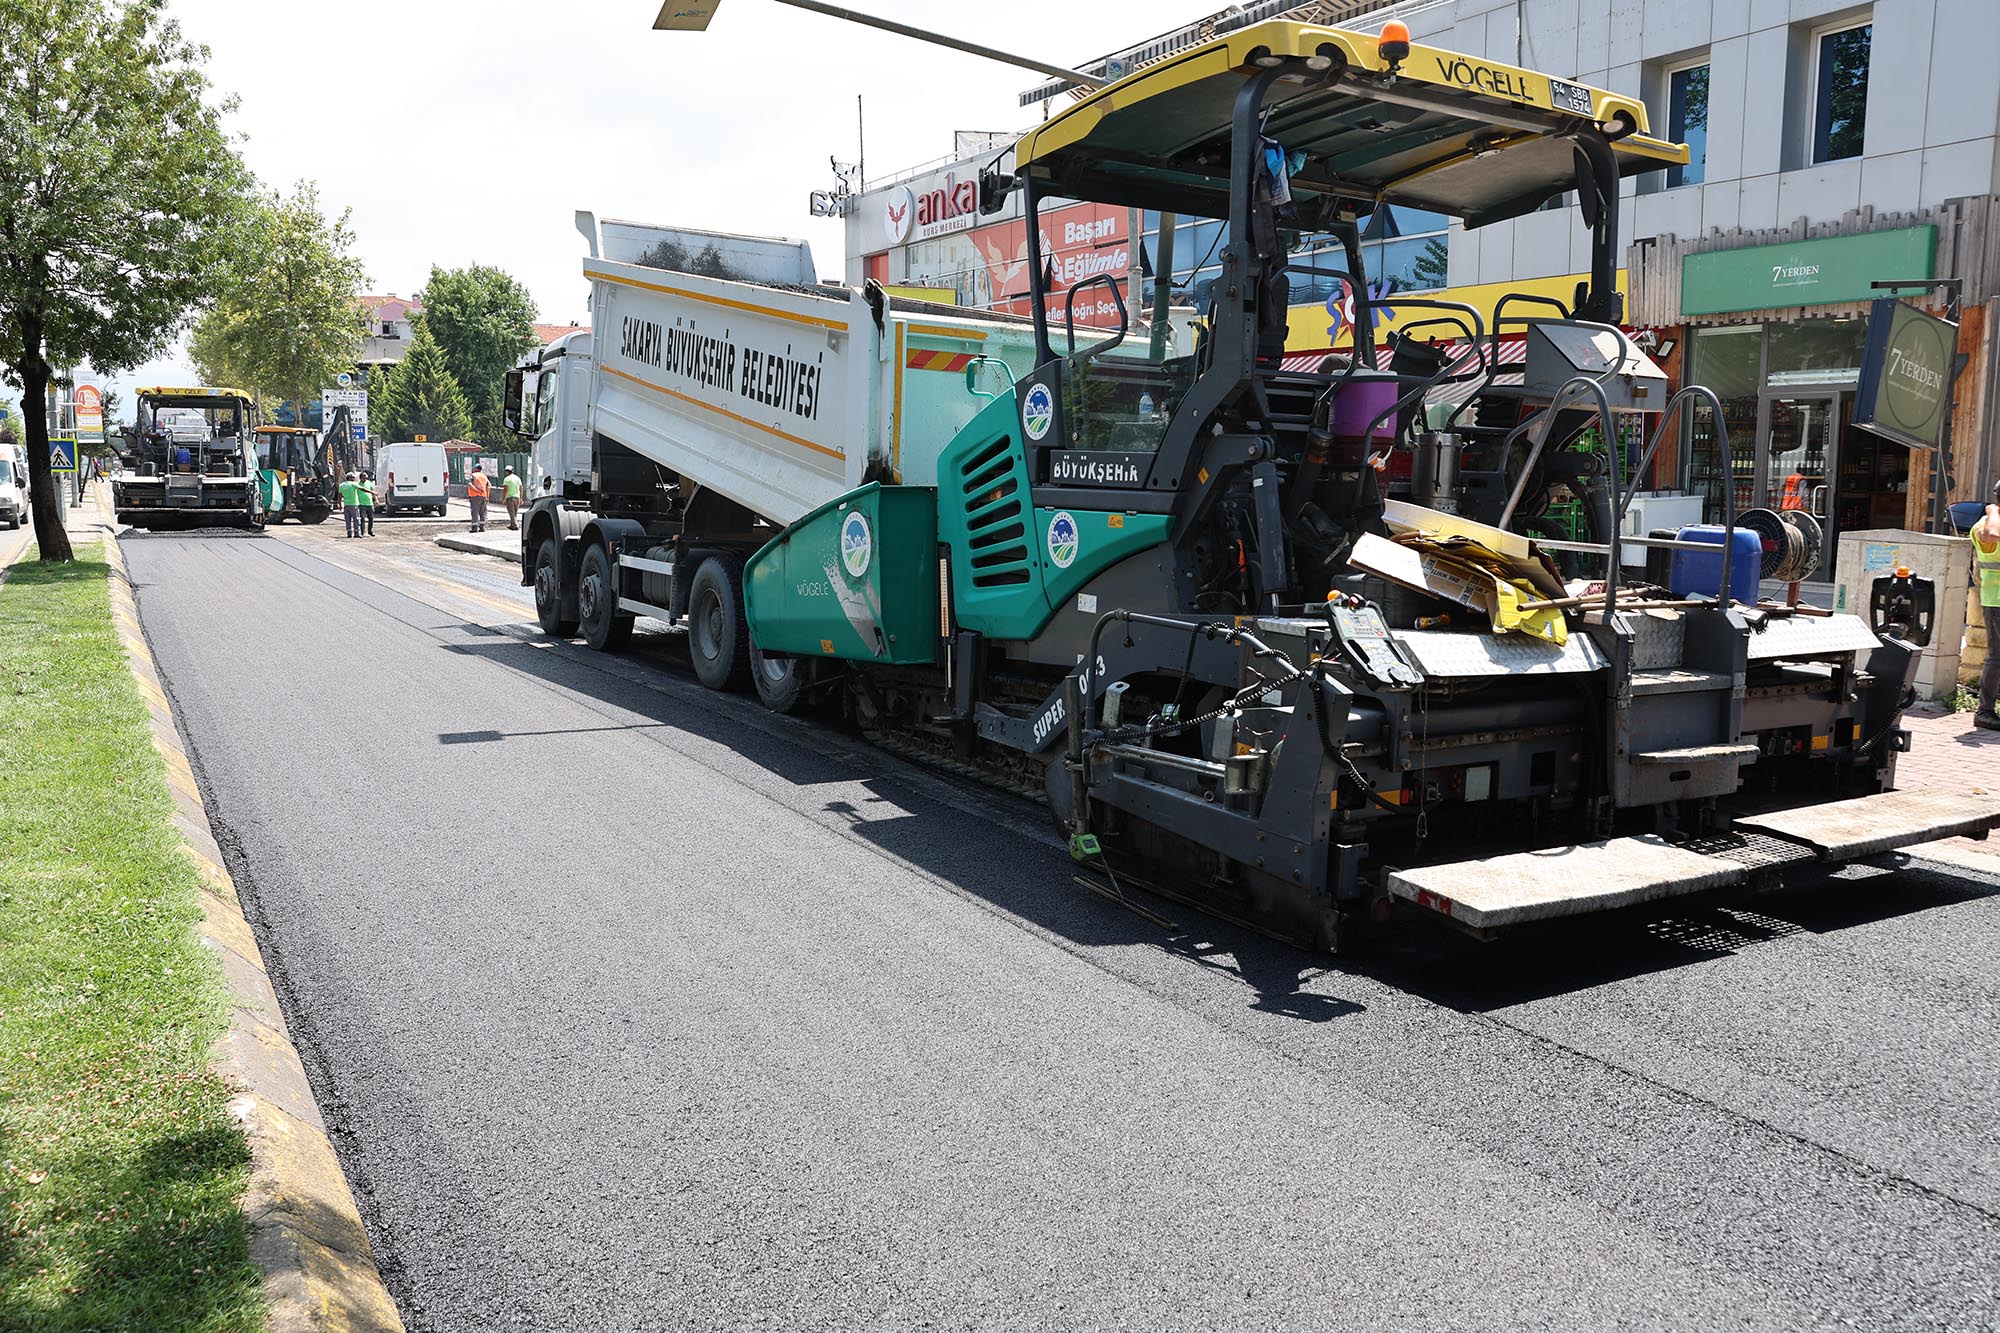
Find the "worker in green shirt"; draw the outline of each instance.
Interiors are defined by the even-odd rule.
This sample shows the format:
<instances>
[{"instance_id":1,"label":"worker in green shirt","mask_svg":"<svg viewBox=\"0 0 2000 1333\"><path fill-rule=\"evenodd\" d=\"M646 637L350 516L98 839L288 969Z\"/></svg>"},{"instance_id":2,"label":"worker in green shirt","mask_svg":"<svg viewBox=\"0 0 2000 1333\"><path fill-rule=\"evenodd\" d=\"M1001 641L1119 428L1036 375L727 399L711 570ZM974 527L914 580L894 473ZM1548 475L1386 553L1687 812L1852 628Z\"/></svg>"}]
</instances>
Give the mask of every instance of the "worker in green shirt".
<instances>
[{"instance_id":1,"label":"worker in green shirt","mask_svg":"<svg viewBox=\"0 0 2000 1333\"><path fill-rule=\"evenodd\" d=\"M509 530L519 530L518 517L522 502L523 492L522 480L511 466L503 468L503 500L509 516Z\"/></svg>"},{"instance_id":2,"label":"worker in green shirt","mask_svg":"<svg viewBox=\"0 0 2000 1333\"><path fill-rule=\"evenodd\" d=\"M374 485L369 472L363 471L359 473L358 494L362 524L366 536L370 537L374 535L374 515L376 496Z\"/></svg>"},{"instance_id":3,"label":"worker in green shirt","mask_svg":"<svg viewBox=\"0 0 2000 1333\"><path fill-rule=\"evenodd\" d=\"M351 539L360 536L362 519L359 492L359 472L346 474L338 485L338 492L342 506L346 529L345 536Z\"/></svg>"}]
</instances>

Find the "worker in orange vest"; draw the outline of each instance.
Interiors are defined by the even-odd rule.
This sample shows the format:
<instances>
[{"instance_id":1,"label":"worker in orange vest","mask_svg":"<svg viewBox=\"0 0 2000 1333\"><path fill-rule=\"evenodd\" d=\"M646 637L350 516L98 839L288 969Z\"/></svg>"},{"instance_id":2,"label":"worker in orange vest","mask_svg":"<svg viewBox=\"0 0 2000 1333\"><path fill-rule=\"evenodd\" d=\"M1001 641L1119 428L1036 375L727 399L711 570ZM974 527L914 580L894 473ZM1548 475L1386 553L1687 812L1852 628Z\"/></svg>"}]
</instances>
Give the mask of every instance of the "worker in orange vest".
<instances>
[{"instance_id":1,"label":"worker in orange vest","mask_svg":"<svg viewBox=\"0 0 2000 1333\"><path fill-rule=\"evenodd\" d=\"M1794 471L1784 480L1779 509L1784 510L1802 510L1807 508L1804 494L1805 478L1801 473Z\"/></svg>"},{"instance_id":2,"label":"worker in orange vest","mask_svg":"<svg viewBox=\"0 0 2000 1333\"><path fill-rule=\"evenodd\" d=\"M468 498L471 510L471 532L484 532L488 497L490 493L490 483L484 472L476 465L469 471L468 484Z\"/></svg>"}]
</instances>

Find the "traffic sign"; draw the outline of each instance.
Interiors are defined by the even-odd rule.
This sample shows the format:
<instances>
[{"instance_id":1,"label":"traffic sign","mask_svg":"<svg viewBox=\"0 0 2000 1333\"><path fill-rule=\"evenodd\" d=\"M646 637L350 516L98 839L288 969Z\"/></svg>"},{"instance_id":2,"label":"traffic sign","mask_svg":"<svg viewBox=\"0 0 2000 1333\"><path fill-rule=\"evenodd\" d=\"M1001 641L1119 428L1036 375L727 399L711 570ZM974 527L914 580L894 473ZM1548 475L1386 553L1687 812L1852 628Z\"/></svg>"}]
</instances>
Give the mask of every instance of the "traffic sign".
<instances>
[{"instance_id":1,"label":"traffic sign","mask_svg":"<svg viewBox=\"0 0 2000 1333\"><path fill-rule=\"evenodd\" d=\"M336 377L336 383L340 388L345 389L351 387L353 383L354 377L351 372L340 372Z\"/></svg>"},{"instance_id":2,"label":"traffic sign","mask_svg":"<svg viewBox=\"0 0 2000 1333\"><path fill-rule=\"evenodd\" d=\"M55 439L50 441L51 449L51 469L56 472L76 472L76 441L65 439Z\"/></svg>"}]
</instances>

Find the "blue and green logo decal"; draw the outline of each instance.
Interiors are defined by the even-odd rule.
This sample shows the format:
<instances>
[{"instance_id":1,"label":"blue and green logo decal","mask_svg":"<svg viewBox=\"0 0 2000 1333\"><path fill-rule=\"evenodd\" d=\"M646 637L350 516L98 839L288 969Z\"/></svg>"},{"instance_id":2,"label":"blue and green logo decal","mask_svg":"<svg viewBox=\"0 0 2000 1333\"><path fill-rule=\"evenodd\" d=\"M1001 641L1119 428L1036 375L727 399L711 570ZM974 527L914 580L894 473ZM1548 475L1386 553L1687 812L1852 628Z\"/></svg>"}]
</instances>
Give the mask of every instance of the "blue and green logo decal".
<instances>
[{"instance_id":1,"label":"blue and green logo decal","mask_svg":"<svg viewBox=\"0 0 2000 1333\"><path fill-rule=\"evenodd\" d=\"M1052 562L1058 569L1066 569L1075 561L1080 549L1080 536L1077 522L1068 511L1059 511L1051 519L1047 533L1047 551Z\"/></svg>"},{"instance_id":2,"label":"blue and green logo decal","mask_svg":"<svg viewBox=\"0 0 2000 1333\"><path fill-rule=\"evenodd\" d=\"M1053 399L1051 391L1046 383L1036 383L1029 388L1023 399L1022 410L1024 431L1028 439L1038 441L1047 435L1053 421Z\"/></svg>"},{"instance_id":3,"label":"blue and green logo decal","mask_svg":"<svg viewBox=\"0 0 2000 1333\"><path fill-rule=\"evenodd\" d=\"M842 523L840 533L840 553L843 566L851 577L858 579L866 574L872 560L872 532L863 512L856 510L848 513Z\"/></svg>"}]
</instances>

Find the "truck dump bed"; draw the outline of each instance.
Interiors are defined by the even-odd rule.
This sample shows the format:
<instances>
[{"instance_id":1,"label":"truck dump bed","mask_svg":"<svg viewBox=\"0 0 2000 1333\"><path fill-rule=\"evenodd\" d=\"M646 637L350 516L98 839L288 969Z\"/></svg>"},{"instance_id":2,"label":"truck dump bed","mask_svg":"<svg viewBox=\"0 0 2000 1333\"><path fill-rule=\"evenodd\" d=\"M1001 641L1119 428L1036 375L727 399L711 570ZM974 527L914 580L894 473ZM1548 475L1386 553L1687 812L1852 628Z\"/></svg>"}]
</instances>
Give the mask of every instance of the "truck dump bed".
<instances>
[{"instance_id":1,"label":"truck dump bed","mask_svg":"<svg viewBox=\"0 0 2000 1333\"><path fill-rule=\"evenodd\" d=\"M995 357L1009 368L979 367L989 391L1032 365L1032 332L1025 323L1003 318L900 309L880 291L818 283L805 244L596 220L582 213L578 222L592 248L584 269L592 288L594 376L590 428L672 472L726 496L773 523L786 524L868 479L934 485L936 455L989 401L967 383L977 357Z\"/></svg>"}]
</instances>

